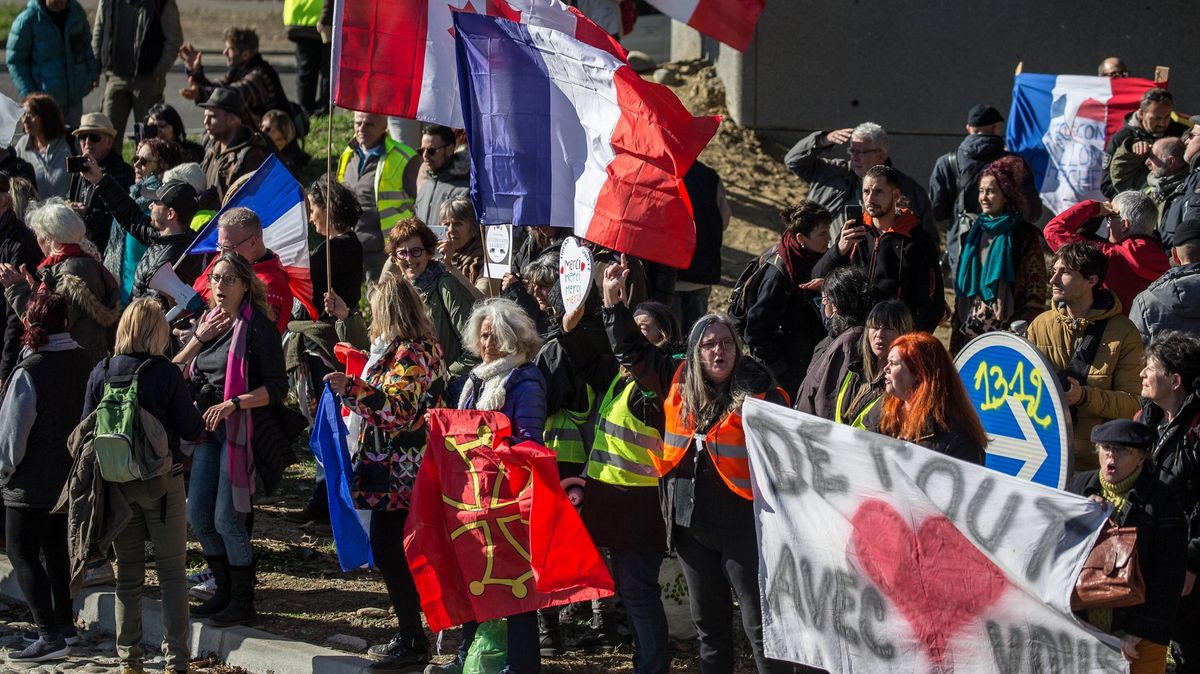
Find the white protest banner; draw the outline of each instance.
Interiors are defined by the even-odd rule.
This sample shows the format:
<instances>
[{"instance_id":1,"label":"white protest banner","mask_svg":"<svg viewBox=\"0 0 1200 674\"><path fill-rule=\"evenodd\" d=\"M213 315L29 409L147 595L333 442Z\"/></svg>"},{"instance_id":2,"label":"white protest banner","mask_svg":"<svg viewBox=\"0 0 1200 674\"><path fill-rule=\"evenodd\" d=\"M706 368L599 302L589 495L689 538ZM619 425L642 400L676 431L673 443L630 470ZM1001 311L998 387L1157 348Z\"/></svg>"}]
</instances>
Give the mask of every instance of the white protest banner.
<instances>
[{"instance_id":1,"label":"white protest banner","mask_svg":"<svg viewBox=\"0 0 1200 674\"><path fill-rule=\"evenodd\" d=\"M1128 669L1115 640L1083 625L1069 613L1070 595L1076 579L1106 517L1106 508L1085 499L947 457L920 447L749 398L743 407L759 541L764 643L767 656L824 668L835 674L958 672L1009 674L1051 672L1122 672Z\"/></svg>"},{"instance_id":2,"label":"white protest banner","mask_svg":"<svg viewBox=\"0 0 1200 674\"><path fill-rule=\"evenodd\" d=\"M502 279L504 275L512 271L512 258L513 254L512 235L512 225L490 225L486 227L485 246L487 255L486 266L486 277L493 279Z\"/></svg>"},{"instance_id":3,"label":"white protest banner","mask_svg":"<svg viewBox=\"0 0 1200 674\"><path fill-rule=\"evenodd\" d=\"M559 279L560 289L566 313L570 313L584 302L591 287L593 271L593 262L590 250L582 246L576 237L568 237L561 243L559 262Z\"/></svg>"}]
</instances>

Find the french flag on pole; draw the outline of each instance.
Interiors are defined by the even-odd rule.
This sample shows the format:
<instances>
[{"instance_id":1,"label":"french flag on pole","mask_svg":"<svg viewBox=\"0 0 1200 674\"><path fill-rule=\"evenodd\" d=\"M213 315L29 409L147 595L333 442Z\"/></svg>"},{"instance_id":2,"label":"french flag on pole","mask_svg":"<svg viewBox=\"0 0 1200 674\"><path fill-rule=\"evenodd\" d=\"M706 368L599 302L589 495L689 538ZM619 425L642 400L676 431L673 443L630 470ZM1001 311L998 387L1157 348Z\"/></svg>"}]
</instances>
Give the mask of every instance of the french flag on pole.
<instances>
[{"instance_id":1,"label":"french flag on pole","mask_svg":"<svg viewBox=\"0 0 1200 674\"><path fill-rule=\"evenodd\" d=\"M472 198L481 223L498 224L572 226L575 234L605 247L671 266L688 267L694 250L696 226L682 178L720 124L717 117L693 117L667 87L643 80L625 61L558 31L476 14L455 14L462 100L472 166Z\"/></svg>"},{"instance_id":2,"label":"french flag on pole","mask_svg":"<svg viewBox=\"0 0 1200 674\"><path fill-rule=\"evenodd\" d=\"M1055 214L1087 199L1106 200L1101 191L1104 167L1104 151L1109 139L1125 125L1127 115L1138 108L1141 96L1149 88L1167 85L1140 78L1115 78L1021 73L1016 76L1007 128L1007 149L1022 156L1032 168L1044 203Z\"/></svg>"},{"instance_id":3,"label":"french flag on pole","mask_svg":"<svg viewBox=\"0 0 1200 674\"><path fill-rule=\"evenodd\" d=\"M751 41L760 15L765 5L766 0L646 0L650 4L671 18L686 24L700 32L740 51L746 51Z\"/></svg>"},{"instance_id":4,"label":"french flag on pole","mask_svg":"<svg viewBox=\"0 0 1200 674\"><path fill-rule=\"evenodd\" d=\"M292 292L314 319L319 315L311 301L313 290L309 263L308 226L302 187L273 153L256 170L250 179L238 188L196 238L188 254L211 254L217 252L218 229L217 224L223 212L235 207L247 207L258 215L263 227L263 244L280 258L280 262L287 274ZM206 290L203 274L197 281L196 291Z\"/></svg>"},{"instance_id":5,"label":"french flag on pole","mask_svg":"<svg viewBox=\"0 0 1200 674\"><path fill-rule=\"evenodd\" d=\"M343 108L415 119L461 128L463 124L458 92L452 12L480 13L560 31L625 60L625 51L602 28L559 0L337 0L335 5L332 50L332 86L334 103Z\"/></svg>"}]
</instances>

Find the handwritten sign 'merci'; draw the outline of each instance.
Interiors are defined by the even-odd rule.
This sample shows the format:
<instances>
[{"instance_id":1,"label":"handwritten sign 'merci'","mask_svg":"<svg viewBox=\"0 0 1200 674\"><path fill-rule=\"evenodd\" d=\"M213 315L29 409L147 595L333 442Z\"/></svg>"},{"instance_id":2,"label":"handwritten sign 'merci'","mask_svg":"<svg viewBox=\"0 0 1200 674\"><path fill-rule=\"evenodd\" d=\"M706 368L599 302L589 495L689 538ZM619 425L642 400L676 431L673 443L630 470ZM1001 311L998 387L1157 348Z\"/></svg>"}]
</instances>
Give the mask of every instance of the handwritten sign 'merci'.
<instances>
[{"instance_id":1,"label":"handwritten sign 'merci'","mask_svg":"<svg viewBox=\"0 0 1200 674\"><path fill-rule=\"evenodd\" d=\"M764 651L768 657L819 667L835 674L926 674L931 673L1012 674L1125 672L1128 668L1114 638L1083 627L1070 611L1070 596L1081 569L1111 509L1077 496L1025 481L914 445L747 397L742 409L752 480L762 602Z\"/></svg>"},{"instance_id":2,"label":"handwritten sign 'merci'","mask_svg":"<svg viewBox=\"0 0 1200 674\"><path fill-rule=\"evenodd\" d=\"M559 263L559 283L566 313L570 313L584 302L591 287L593 271L593 260L590 250L582 246L576 237L567 237L561 245Z\"/></svg>"},{"instance_id":3,"label":"handwritten sign 'merci'","mask_svg":"<svg viewBox=\"0 0 1200 674\"><path fill-rule=\"evenodd\" d=\"M1033 344L1014 334L1006 332L991 332L976 338L966 345L954 361L989 440L985 464L990 468L1029 481L1059 489L1065 488L1072 466L1072 432L1070 415L1053 366Z\"/></svg>"}]
</instances>

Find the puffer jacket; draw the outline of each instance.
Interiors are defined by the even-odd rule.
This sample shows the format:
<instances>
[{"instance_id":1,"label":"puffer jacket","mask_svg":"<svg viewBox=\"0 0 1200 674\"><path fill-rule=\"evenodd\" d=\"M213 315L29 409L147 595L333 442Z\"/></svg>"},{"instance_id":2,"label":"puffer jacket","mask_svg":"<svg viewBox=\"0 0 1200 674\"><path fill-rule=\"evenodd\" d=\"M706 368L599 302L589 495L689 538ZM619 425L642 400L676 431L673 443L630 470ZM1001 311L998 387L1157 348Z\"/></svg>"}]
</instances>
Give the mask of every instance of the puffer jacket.
<instances>
[{"instance_id":1,"label":"puffer jacket","mask_svg":"<svg viewBox=\"0 0 1200 674\"><path fill-rule=\"evenodd\" d=\"M1200 207L1200 152L1191 160L1190 171L1184 181L1183 188L1169 200L1160 205L1161 215L1158 230L1164 249L1169 250L1173 246L1175 233L1179 225L1186 220L1195 218Z\"/></svg>"},{"instance_id":2,"label":"puffer jacket","mask_svg":"<svg viewBox=\"0 0 1200 674\"><path fill-rule=\"evenodd\" d=\"M835 241L841 229L843 221L843 206L861 203L862 180L851 169L849 160L843 157L830 157L833 145L826 144L825 138L829 130L817 131L802 139L786 154L785 163L788 169L809 185L808 198L826 207L833 216L832 234ZM908 202L908 206L918 218L924 231L933 237L937 234L933 218L933 212L927 192L917 181L901 172L900 176L901 190ZM892 166L890 158L884 163Z\"/></svg>"},{"instance_id":3,"label":"puffer jacket","mask_svg":"<svg viewBox=\"0 0 1200 674\"><path fill-rule=\"evenodd\" d=\"M424 179L418 186L414 209L415 216L424 223L439 222L439 209L443 203L457 196L467 195L470 185L470 161L466 153L457 153L453 158L451 164L444 171L436 172L424 170Z\"/></svg>"},{"instance_id":4,"label":"puffer jacket","mask_svg":"<svg viewBox=\"0 0 1200 674\"><path fill-rule=\"evenodd\" d=\"M175 270L178 278L191 285L201 273L201 256L183 256L195 238L195 233L186 228L183 233L172 235L163 235L152 223L150 218L112 176L104 176L96 187L96 194L120 226L140 243L147 248L137 265L133 280L132 297L158 296L157 292L149 288L149 283L154 274L165 264L173 264L183 257L183 261Z\"/></svg>"},{"instance_id":5,"label":"puffer jacket","mask_svg":"<svg viewBox=\"0 0 1200 674\"><path fill-rule=\"evenodd\" d=\"M513 441L529 441L542 444L547 408L545 380L537 366L531 362L519 363L519 356L507 356L498 360L476 366L471 372L461 394L458 404L459 409L499 411L506 415L511 423Z\"/></svg>"},{"instance_id":6,"label":"puffer jacket","mask_svg":"<svg viewBox=\"0 0 1200 674\"><path fill-rule=\"evenodd\" d=\"M29 0L28 4L13 22L9 34L6 53L8 69L20 98L39 91L47 93L65 110L81 102L91 90L99 74L99 66L91 45L91 31L86 13L77 0L68 0L65 30L61 29L46 7L43 0Z\"/></svg>"},{"instance_id":7,"label":"puffer jacket","mask_svg":"<svg viewBox=\"0 0 1200 674\"><path fill-rule=\"evenodd\" d=\"M1101 290L1096 293L1093 305L1086 318L1075 320L1068 315L1064 304L1040 314L1028 327L1027 337L1051 362L1058 372L1065 370L1071 361L1077 341L1082 338L1088 326L1097 321L1107 319L1101 339L1101 344L1091 365L1086 382L1080 382L1084 398L1075 406L1074 439L1075 472L1098 469L1098 461L1090 440L1091 429L1101 422L1121 418L1132 419L1140 408L1138 396L1141 390L1140 373L1142 366L1143 347L1140 334L1131 321L1123 315L1120 300L1109 291Z\"/></svg>"},{"instance_id":8,"label":"puffer jacket","mask_svg":"<svg viewBox=\"0 0 1200 674\"><path fill-rule=\"evenodd\" d=\"M830 420L836 419L838 393L846 374L850 372L863 373L861 339L865 330L864 326L855 326L835 337L819 357L815 355L803 381L795 394L794 409Z\"/></svg>"},{"instance_id":9,"label":"puffer jacket","mask_svg":"<svg viewBox=\"0 0 1200 674\"><path fill-rule=\"evenodd\" d=\"M1165 330L1180 330L1193 334L1200 334L1200 262L1172 268L1135 297L1129 315L1131 320L1141 333L1144 342L1148 343L1155 335Z\"/></svg>"},{"instance_id":10,"label":"puffer jacket","mask_svg":"<svg viewBox=\"0 0 1200 674\"><path fill-rule=\"evenodd\" d=\"M107 355L115 339L115 332L120 313L118 305L120 285L98 260L86 255L72 257L37 271L36 276L51 290L64 294L70 299L69 322L71 336L87 352L92 366ZM5 290L5 297L12 308L22 317L33 290L25 281L19 281Z\"/></svg>"},{"instance_id":11,"label":"puffer jacket","mask_svg":"<svg viewBox=\"0 0 1200 674\"><path fill-rule=\"evenodd\" d=\"M1051 220L1044 228L1045 239L1053 252L1068 244L1085 242L1091 244L1102 252L1108 261L1108 269L1104 286L1116 294L1124 308L1131 308L1134 298L1169 269L1170 262L1158 242L1147 236L1134 235L1115 243L1084 234L1082 230L1091 218L1096 201L1086 200L1067 209Z\"/></svg>"}]
</instances>

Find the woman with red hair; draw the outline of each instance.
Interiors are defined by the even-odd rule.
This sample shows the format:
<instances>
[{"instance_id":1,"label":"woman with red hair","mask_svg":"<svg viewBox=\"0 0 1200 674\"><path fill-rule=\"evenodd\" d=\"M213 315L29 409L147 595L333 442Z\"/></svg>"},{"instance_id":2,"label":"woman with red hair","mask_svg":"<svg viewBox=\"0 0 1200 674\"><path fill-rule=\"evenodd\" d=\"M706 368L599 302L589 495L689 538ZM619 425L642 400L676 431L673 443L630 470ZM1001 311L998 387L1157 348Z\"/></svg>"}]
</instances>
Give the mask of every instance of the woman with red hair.
<instances>
[{"instance_id":1,"label":"woman with red hair","mask_svg":"<svg viewBox=\"0 0 1200 674\"><path fill-rule=\"evenodd\" d=\"M920 445L951 457L982 465L987 438L949 354L940 341L928 333L910 333L898 337L892 342L884 369L885 394L882 405L877 405L868 417L867 427L876 432Z\"/></svg>"}]
</instances>

